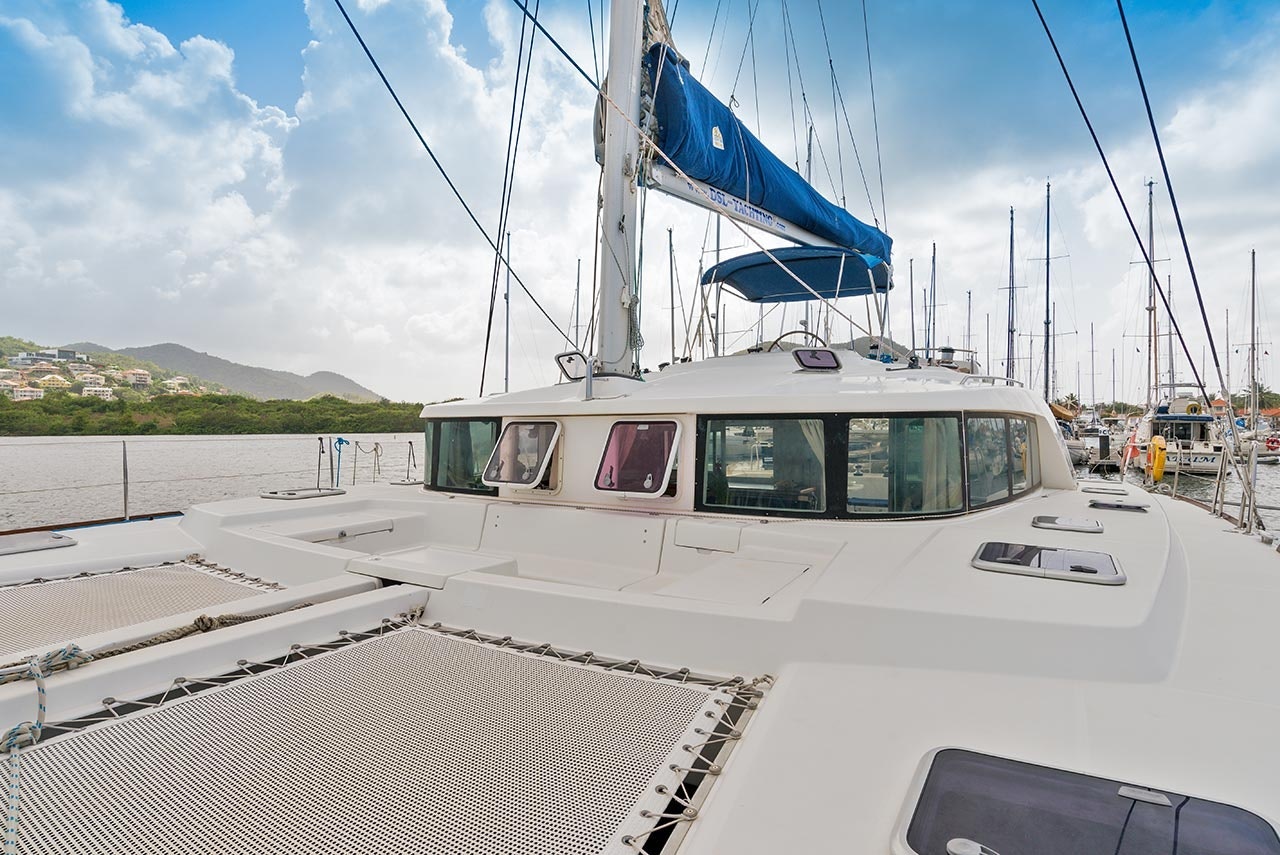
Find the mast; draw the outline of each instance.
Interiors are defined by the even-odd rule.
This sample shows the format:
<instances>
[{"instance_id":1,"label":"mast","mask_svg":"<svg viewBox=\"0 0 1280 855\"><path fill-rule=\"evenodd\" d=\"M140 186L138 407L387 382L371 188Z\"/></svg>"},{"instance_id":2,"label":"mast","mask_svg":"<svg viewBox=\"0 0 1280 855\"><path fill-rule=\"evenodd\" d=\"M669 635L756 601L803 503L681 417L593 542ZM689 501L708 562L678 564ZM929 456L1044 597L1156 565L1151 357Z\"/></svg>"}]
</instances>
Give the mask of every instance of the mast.
<instances>
[{"instance_id":1,"label":"mast","mask_svg":"<svg viewBox=\"0 0 1280 855\"><path fill-rule=\"evenodd\" d=\"M972 353L973 349L972 342L972 290L966 290L967 303L966 314L966 342L965 344L966 350L970 352L970 358L972 358Z\"/></svg>"},{"instance_id":2,"label":"mast","mask_svg":"<svg viewBox=\"0 0 1280 855\"><path fill-rule=\"evenodd\" d=\"M674 263L673 230L670 226L668 230L669 246L669 280L670 302L670 327L671 349L671 363L675 365L675 309L676 305L675 296Z\"/></svg>"},{"instance_id":3,"label":"mast","mask_svg":"<svg viewBox=\"0 0 1280 855\"><path fill-rule=\"evenodd\" d=\"M1148 194L1148 235L1147 252L1152 265L1149 272L1148 335L1148 373L1147 406L1149 411L1158 400L1159 367L1158 362L1158 320L1156 314L1155 298L1156 282L1154 270L1154 263L1153 180L1149 180L1147 184Z\"/></svg>"},{"instance_id":4,"label":"mast","mask_svg":"<svg viewBox=\"0 0 1280 855\"><path fill-rule=\"evenodd\" d=\"M931 338L933 346L936 351L940 346L938 341L937 322L938 309L937 298L937 277L936 254L936 242L933 242L932 247L930 298L932 303L931 318Z\"/></svg>"},{"instance_id":5,"label":"mast","mask_svg":"<svg viewBox=\"0 0 1280 855\"><path fill-rule=\"evenodd\" d=\"M637 219L637 178L639 162L639 137L635 130L640 121L640 77L645 5L631 0L612 0L608 73L604 91L613 104L604 104L604 161L602 177L602 210L600 244L600 296L597 322L598 334L597 361L598 373L631 376L638 374L632 332L632 306L635 299L636 253L639 233Z\"/></svg>"},{"instance_id":6,"label":"mast","mask_svg":"<svg viewBox=\"0 0 1280 855\"><path fill-rule=\"evenodd\" d=\"M580 348L581 346L578 341L578 336L581 329L580 318L580 292L581 280L582 260L580 256L577 260L577 278L575 286L574 311L574 331L573 336L575 348Z\"/></svg>"},{"instance_id":7,"label":"mast","mask_svg":"<svg viewBox=\"0 0 1280 855\"><path fill-rule=\"evenodd\" d=\"M1045 262L1045 306L1044 329L1045 333L1044 352L1045 371L1044 380L1044 395L1046 402L1051 400L1050 378L1051 374L1050 359L1051 335L1050 271L1050 184L1047 180L1046 187L1045 245L1046 249Z\"/></svg>"},{"instance_id":8,"label":"mast","mask_svg":"<svg viewBox=\"0 0 1280 855\"><path fill-rule=\"evenodd\" d=\"M1176 386L1176 378L1174 356L1174 334L1172 313L1173 307L1173 296L1171 280L1171 274L1167 274L1167 288L1166 293L1169 305L1170 322L1167 331L1169 390L1170 399L1174 398Z\"/></svg>"},{"instance_id":9,"label":"mast","mask_svg":"<svg viewBox=\"0 0 1280 855\"><path fill-rule=\"evenodd\" d=\"M1007 337L1006 366L1006 377L1012 379L1014 375L1015 355L1015 303L1014 298L1015 284L1014 273L1015 269L1014 250L1014 209L1011 205L1010 210L1009 270L1009 281Z\"/></svg>"},{"instance_id":10,"label":"mast","mask_svg":"<svg viewBox=\"0 0 1280 855\"><path fill-rule=\"evenodd\" d=\"M507 267L504 300L505 306L505 336L504 359L504 393L509 391L510 363L510 295L511 273L510 261L511 255L511 240L510 233L506 232L506 253L508 261Z\"/></svg>"},{"instance_id":11,"label":"mast","mask_svg":"<svg viewBox=\"0 0 1280 855\"><path fill-rule=\"evenodd\" d=\"M1256 431L1258 420L1258 391L1256 374L1257 364L1256 350L1257 346L1256 305L1256 250L1251 250L1250 342L1250 429Z\"/></svg>"},{"instance_id":12,"label":"mast","mask_svg":"<svg viewBox=\"0 0 1280 855\"><path fill-rule=\"evenodd\" d=\"M1090 324L1091 390L1091 407L1094 411L1095 421L1097 420L1096 372L1096 353L1094 335L1094 325L1092 321Z\"/></svg>"},{"instance_id":13,"label":"mast","mask_svg":"<svg viewBox=\"0 0 1280 855\"><path fill-rule=\"evenodd\" d=\"M916 349L916 335L914 305L914 276L913 267L914 259L909 259L909 291L908 289L910 312L911 338L911 350L913 354Z\"/></svg>"},{"instance_id":14,"label":"mast","mask_svg":"<svg viewBox=\"0 0 1280 855\"><path fill-rule=\"evenodd\" d=\"M1232 395L1231 391L1230 356L1231 351L1230 334L1229 307L1225 313L1225 376L1227 407L1231 418L1234 419L1235 415L1234 409L1231 400Z\"/></svg>"}]
</instances>

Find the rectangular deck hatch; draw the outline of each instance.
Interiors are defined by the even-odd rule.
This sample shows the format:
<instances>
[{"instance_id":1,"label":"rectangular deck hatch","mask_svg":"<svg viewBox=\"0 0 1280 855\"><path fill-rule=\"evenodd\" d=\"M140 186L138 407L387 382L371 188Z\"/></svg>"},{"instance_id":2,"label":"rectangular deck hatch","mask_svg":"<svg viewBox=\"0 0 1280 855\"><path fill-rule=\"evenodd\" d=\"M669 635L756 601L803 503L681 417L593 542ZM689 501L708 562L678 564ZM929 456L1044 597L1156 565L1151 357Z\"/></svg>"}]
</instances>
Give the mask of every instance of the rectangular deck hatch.
<instances>
[{"instance_id":1,"label":"rectangular deck hatch","mask_svg":"<svg viewBox=\"0 0 1280 855\"><path fill-rule=\"evenodd\" d=\"M985 542L979 548L972 561L973 566L982 570L1062 580L1109 585L1123 585L1127 577L1108 553L1067 548L1000 542Z\"/></svg>"},{"instance_id":2,"label":"rectangular deck hatch","mask_svg":"<svg viewBox=\"0 0 1280 855\"><path fill-rule=\"evenodd\" d=\"M895 836L894 855L944 855L951 851L978 851L1014 855L1097 855L1150 855L1175 852L1179 855L1280 855L1280 840L1274 827L1258 815L1231 805L1114 780L949 747L926 755L908 797L908 804ZM983 848L967 847L961 841L969 841Z\"/></svg>"}]
</instances>

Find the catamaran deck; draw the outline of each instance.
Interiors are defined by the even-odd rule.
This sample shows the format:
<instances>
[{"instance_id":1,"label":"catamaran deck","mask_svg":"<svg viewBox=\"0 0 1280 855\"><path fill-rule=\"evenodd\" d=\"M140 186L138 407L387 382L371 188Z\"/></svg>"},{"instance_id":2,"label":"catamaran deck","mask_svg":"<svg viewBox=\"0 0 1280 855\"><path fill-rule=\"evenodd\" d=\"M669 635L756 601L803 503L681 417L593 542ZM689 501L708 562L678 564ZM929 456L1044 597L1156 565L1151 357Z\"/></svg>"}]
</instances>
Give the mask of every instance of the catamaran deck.
<instances>
[{"instance_id":1,"label":"catamaran deck","mask_svg":"<svg viewBox=\"0 0 1280 855\"><path fill-rule=\"evenodd\" d=\"M715 783L679 823L682 853L821 851L834 840L857 841L853 851L894 852L895 828L923 759L939 747L956 746L1226 802L1276 821L1280 790L1272 759L1280 754L1280 663L1237 653L1277 648L1280 555L1222 523L1207 528L1200 509L1122 485L1123 495L1054 489L983 512L943 520L841 523L543 507L477 497L448 497L377 486L289 506L251 498L196 508L183 519L77 531L75 548L0 558L3 579L120 570L126 538L172 546L169 562L191 553L281 587L99 633L87 625L34 650L75 642L86 651L142 637L213 610L267 614L250 622L129 652L47 677L48 732L22 754L22 852L326 850L345 833L354 848L375 851L394 839L403 850L472 851L639 851L620 842L643 820L686 810L642 801L682 748L716 690L685 675L772 675ZM970 563L980 543L1019 537L1026 543L1107 552L1127 574L1125 585L1102 585L979 570ZM0 686L0 720L13 724L34 718L36 690L28 679ZM1037 529L1031 521L1042 515L1096 519L1102 533ZM1090 507L1097 499L1147 504L1141 511ZM468 638L432 626L474 628Z\"/></svg>"}]
</instances>

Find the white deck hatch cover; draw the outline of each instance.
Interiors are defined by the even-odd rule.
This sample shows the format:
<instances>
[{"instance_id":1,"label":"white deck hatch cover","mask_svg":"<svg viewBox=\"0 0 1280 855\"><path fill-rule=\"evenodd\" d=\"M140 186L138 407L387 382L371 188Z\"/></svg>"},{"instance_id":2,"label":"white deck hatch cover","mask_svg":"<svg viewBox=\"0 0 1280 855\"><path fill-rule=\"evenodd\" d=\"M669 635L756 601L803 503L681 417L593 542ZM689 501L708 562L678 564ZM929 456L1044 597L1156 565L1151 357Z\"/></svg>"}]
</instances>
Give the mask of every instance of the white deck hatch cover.
<instances>
[{"instance_id":1,"label":"white deck hatch cover","mask_svg":"<svg viewBox=\"0 0 1280 855\"><path fill-rule=\"evenodd\" d=\"M82 854L395 852L437 855L637 853L622 838L654 828L654 814L663 812L689 760L685 746L707 741L695 731L720 718L728 689L630 673L481 643L414 626L351 644L36 744L22 752L18 853Z\"/></svg>"},{"instance_id":2,"label":"white deck hatch cover","mask_svg":"<svg viewBox=\"0 0 1280 855\"><path fill-rule=\"evenodd\" d=\"M281 590L283 586L234 573L191 557L185 561L138 568L132 568L0 586L0 659L10 654L50 644L62 644L73 639L150 620L251 597L268 591Z\"/></svg>"}]
</instances>

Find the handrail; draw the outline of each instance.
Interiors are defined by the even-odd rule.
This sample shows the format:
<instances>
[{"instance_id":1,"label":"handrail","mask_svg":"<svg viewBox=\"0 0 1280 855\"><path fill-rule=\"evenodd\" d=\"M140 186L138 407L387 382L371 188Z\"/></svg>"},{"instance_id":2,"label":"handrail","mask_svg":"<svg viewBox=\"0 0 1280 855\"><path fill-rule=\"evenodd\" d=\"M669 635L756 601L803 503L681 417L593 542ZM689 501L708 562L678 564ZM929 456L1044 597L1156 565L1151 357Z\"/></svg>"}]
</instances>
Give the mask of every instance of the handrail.
<instances>
[{"instance_id":1,"label":"handrail","mask_svg":"<svg viewBox=\"0 0 1280 855\"><path fill-rule=\"evenodd\" d=\"M960 384L961 386L980 383L987 385L995 386L999 383L1003 383L1010 386L1025 387L1024 383L1016 379L1007 377L1000 375L976 375L970 374L964 376Z\"/></svg>"}]
</instances>

